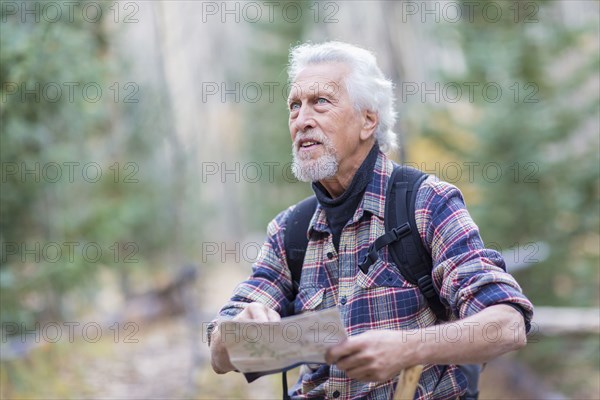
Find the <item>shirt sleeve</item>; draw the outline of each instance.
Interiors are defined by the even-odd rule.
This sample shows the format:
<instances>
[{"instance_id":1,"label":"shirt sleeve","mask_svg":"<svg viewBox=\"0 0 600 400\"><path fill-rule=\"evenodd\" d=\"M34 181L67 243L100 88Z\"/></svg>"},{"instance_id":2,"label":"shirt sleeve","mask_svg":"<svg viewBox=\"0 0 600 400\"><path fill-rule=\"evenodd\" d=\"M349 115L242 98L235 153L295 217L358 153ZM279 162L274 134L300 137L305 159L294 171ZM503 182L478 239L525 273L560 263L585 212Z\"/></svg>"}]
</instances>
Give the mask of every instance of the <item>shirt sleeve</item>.
<instances>
[{"instance_id":1,"label":"shirt sleeve","mask_svg":"<svg viewBox=\"0 0 600 400\"><path fill-rule=\"evenodd\" d=\"M528 331L533 314L533 306L523 293L517 282L506 270L505 262L499 252L485 248L477 226L473 221L466 208L463 197L459 189L449 183L443 182L432 176L423 183L417 195L416 206L416 218L418 229L424 244L432 256L434 285L440 296L441 301L450 309L455 317L464 318L477 313L487 307L498 304L506 303L521 310Z\"/></svg>"},{"instance_id":2,"label":"shirt sleeve","mask_svg":"<svg viewBox=\"0 0 600 400\"><path fill-rule=\"evenodd\" d=\"M269 224L267 230L267 237L255 262L252 267L252 274L235 288L230 299L219 311L218 318L225 319L234 317L246 307L250 302L259 302L281 314L292 295L292 285L291 274L287 265L283 240L286 222L291 208L278 214Z\"/></svg>"},{"instance_id":3,"label":"shirt sleeve","mask_svg":"<svg viewBox=\"0 0 600 400\"><path fill-rule=\"evenodd\" d=\"M208 345L210 346L210 338L218 321L232 318L242 311L249 303L259 302L281 314L292 295L292 286L291 273L287 265L284 242L285 225L291 208L282 212L271 221L267 228L267 237L256 261L253 265L251 275L235 288L230 299L220 310L217 317L208 325L207 330ZM269 374L273 372L264 372L262 373L247 373L243 375L249 383L264 375Z\"/></svg>"}]
</instances>

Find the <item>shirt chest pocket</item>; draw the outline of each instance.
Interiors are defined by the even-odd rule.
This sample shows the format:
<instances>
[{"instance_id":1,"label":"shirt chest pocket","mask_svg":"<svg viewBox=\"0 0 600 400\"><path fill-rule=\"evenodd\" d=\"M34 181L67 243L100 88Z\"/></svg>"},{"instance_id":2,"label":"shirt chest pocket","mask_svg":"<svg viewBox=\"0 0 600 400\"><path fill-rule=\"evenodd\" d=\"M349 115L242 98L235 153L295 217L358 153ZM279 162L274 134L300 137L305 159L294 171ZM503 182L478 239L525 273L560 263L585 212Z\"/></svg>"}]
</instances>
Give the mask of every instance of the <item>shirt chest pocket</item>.
<instances>
[{"instance_id":1,"label":"shirt chest pocket","mask_svg":"<svg viewBox=\"0 0 600 400\"><path fill-rule=\"evenodd\" d=\"M369 269L365 275L359 268L356 277L356 283L360 288L365 289L384 287L411 288L415 287L403 277L398 268L395 264L386 262L379 258Z\"/></svg>"},{"instance_id":2,"label":"shirt chest pocket","mask_svg":"<svg viewBox=\"0 0 600 400\"><path fill-rule=\"evenodd\" d=\"M299 314L303 312L317 310L322 308L323 304L324 295L325 289L323 288L312 286L301 286L294 302L294 310L295 314Z\"/></svg>"},{"instance_id":3,"label":"shirt chest pocket","mask_svg":"<svg viewBox=\"0 0 600 400\"><path fill-rule=\"evenodd\" d=\"M354 295L356 299L353 303L351 313L356 314L356 318L360 318L364 321L363 328L368 329L401 329L416 328L415 318L427 305L418 288L405 280L395 264L379 260L372 265L366 274L359 269L356 275ZM365 308L371 312L364 313Z\"/></svg>"}]
</instances>

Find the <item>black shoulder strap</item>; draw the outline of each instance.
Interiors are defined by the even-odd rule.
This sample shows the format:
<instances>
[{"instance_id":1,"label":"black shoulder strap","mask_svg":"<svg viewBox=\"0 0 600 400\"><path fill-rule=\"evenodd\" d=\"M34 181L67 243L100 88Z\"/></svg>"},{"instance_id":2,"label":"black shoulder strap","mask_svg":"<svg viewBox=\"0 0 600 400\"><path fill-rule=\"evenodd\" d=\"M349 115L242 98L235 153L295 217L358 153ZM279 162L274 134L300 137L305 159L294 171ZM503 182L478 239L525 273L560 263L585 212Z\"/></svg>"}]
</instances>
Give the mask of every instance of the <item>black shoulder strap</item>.
<instances>
[{"instance_id":1,"label":"black shoulder strap","mask_svg":"<svg viewBox=\"0 0 600 400\"><path fill-rule=\"evenodd\" d=\"M416 226L415 213L416 196L419 187L428 175L412 167L395 165L388 184L385 207L385 225L386 233L375 240L369 248L364 260L358 266L366 273L371 265L377 261L379 250L387 246L393 260L406 280L418 287L428 302L429 306L439 319L446 320L447 314L446 309L441 303L433 285L432 275L432 262L430 254L424 247ZM284 237L288 266L290 270L293 282L293 298L297 293L308 240L306 234L312 216L317 206L316 196L311 196L297 204L289 216Z\"/></svg>"},{"instance_id":2,"label":"black shoulder strap","mask_svg":"<svg viewBox=\"0 0 600 400\"><path fill-rule=\"evenodd\" d=\"M428 175L412 167L396 165L389 181L386 200L385 219L386 233L401 228L404 234L388 245L390 255L407 281L418 286L432 310L439 319L446 320L447 316L446 308L442 304L433 286L432 271L433 266L431 256L424 247L416 225L415 215L417 191Z\"/></svg>"},{"instance_id":3,"label":"black shoulder strap","mask_svg":"<svg viewBox=\"0 0 600 400\"><path fill-rule=\"evenodd\" d=\"M308 242L307 231L312 217L317 207L317 198L313 195L299 202L291 212L288 218L287 225L284 235L284 244L286 251L286 255L287 263L291 273L293 284L294 298L297 292L301 276L302 268Z\"/></svg>"}]
</instances>

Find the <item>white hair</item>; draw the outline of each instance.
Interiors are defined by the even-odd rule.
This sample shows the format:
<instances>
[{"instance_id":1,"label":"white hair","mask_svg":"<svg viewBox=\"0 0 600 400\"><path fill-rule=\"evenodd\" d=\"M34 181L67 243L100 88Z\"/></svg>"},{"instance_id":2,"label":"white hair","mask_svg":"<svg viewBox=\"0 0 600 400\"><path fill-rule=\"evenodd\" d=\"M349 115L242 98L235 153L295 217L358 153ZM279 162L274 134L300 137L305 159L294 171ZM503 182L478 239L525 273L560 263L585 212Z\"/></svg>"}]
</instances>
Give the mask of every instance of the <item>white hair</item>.
<instances>
[{"instance_id":1,"label":"white hair","mask_svg":"<svg viewBox=\"0 0 600 400\"><path fill-rule=\"evenodd\" d=\"M295 81L299 72L309 65L337 62L344 63L350 67L351 72L345 81L347 91L357 110L367 110L376 112L379 118L375 134L381 150L387 152L397 147L397 140L396 135L392 130L396 120L396 113L394 109L393 83L385 77L377 64L375 56L369 51L343 42L330 41L318 44L307 43L291 48L290 53L288 75L290 83Z\"/></svg>"}]
</instances>

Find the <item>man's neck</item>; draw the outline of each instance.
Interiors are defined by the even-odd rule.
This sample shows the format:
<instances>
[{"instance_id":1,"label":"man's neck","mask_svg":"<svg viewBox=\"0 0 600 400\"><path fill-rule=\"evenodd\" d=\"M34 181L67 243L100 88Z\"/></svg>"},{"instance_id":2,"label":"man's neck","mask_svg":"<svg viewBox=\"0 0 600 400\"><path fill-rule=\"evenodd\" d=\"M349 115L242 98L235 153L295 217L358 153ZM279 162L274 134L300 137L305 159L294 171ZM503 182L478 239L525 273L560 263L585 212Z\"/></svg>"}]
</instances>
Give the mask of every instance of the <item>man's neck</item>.
<instances>
[{"instance_id":1,"label":"man's neck","mask_svg":"<svg viewBox=\"0 0 600 400\"><path fill-rule=\"evenodd\" d=\"M353 158L346 161L342 166L341 162L338 171L334 177L319 181L321 184L327 191L333 200L343 194L350 185L356 173L366 158L375 143L374 141L370 141L369 143L362 146Z\"/></svg>"}]
</instances>

